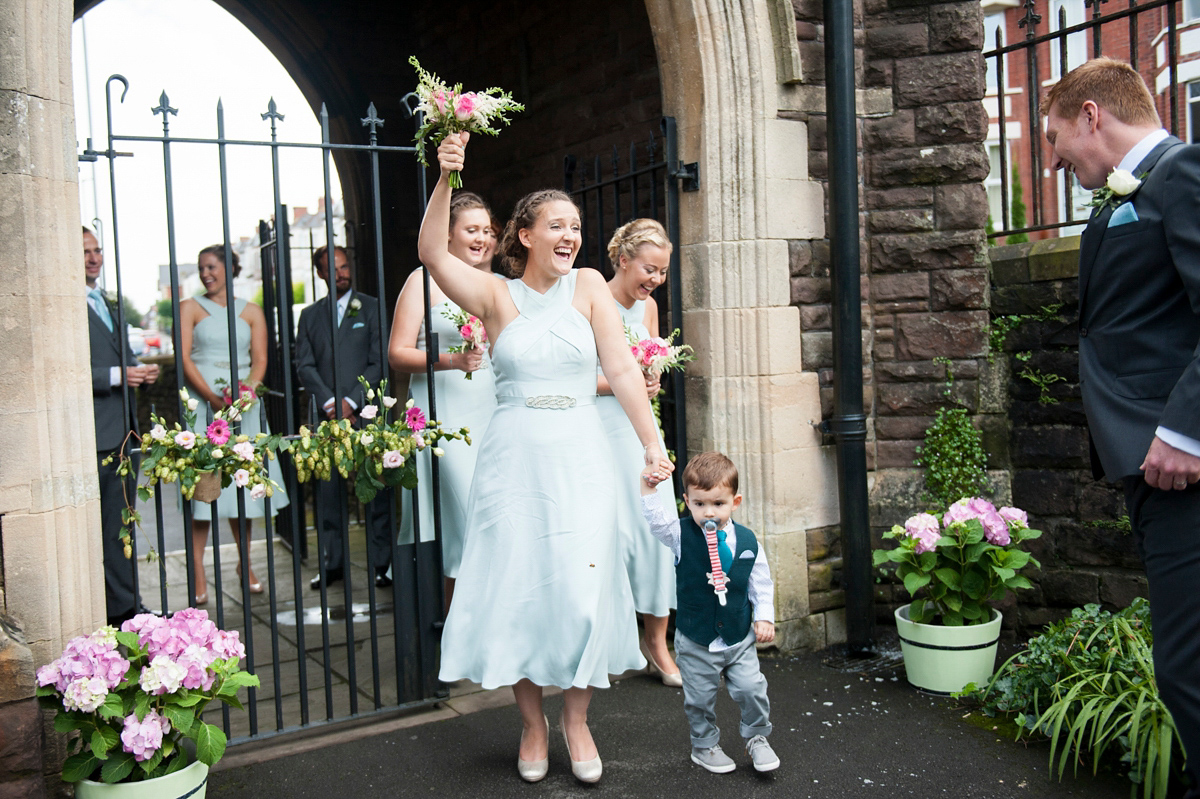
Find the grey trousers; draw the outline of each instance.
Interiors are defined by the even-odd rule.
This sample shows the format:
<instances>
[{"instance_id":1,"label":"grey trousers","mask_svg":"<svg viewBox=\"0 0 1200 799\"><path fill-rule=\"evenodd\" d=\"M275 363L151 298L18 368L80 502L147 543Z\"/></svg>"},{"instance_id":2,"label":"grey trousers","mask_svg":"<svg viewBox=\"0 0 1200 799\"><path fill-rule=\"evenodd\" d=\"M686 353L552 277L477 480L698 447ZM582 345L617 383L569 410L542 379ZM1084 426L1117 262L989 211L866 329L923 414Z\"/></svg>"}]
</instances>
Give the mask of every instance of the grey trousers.
<instances>
[{"instance_id":1,"label":"grey trousers","mask_svg":"<svg viewBox=\"0 0 1200 799\"><path fill-rule=\"evenodd\" d=\"M724 675L729 696L739 705L741 712L740 733L745 740L758 735L769 736L773 728L769 720L769 701L767 695L767 682L760 669L753 630L735 647L715 653L677 631L675 635L675 660L680 669L683 682L685 714L688 720L692 746L696 748L708 748L718 744L721 730L716 726L715 703L721 676Z\"/></svg>"}]
</instances>

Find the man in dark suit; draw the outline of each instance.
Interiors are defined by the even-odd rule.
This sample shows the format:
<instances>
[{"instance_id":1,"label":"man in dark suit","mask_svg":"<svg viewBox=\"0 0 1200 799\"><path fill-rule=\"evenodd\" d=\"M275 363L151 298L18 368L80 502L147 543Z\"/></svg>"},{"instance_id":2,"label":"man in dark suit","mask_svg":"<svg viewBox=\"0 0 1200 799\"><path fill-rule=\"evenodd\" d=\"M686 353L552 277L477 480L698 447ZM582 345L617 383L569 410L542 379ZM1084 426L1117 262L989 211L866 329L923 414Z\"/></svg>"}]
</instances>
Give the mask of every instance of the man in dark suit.
<instances>
[{"instance_id":1,"label":"man in dark suit","mask_svg":"<svg viewBox=\"0 0 1200 799\"><path fill-rule=\"evenodd\" d=\"M335 246L335 281L337 296L337 345L335 349L330 330L330 309L328 296L308 307L301 314L296 342L296 365L300 381L327 418L338 419L336 403L340 403L341 417L357 423L358 413L367 403L364 390L358 380L360 375L373 387L382 379L378 300L351 289L351 274L345 250ZM345 481L335 472L331 480L317 482L317 518L319 549L324 559L326 577L329 583L340 581L344 577L342 511L346 496ZM392 491L381 491L365 508L368 542L377 587L390 587L391 539L392 533L389 510L393 499ZM327 247L321 247L314 253L313 262L321 280L328 281ZM315 591L321 588L321 577L319 573L309 584ZM337 387L333 385L335 357L337 364Z\"/></svg>"},{"instance_id":2,"label":"man in dark suit","mask_svg":"<svg viewBox=\"0 0 1200 799\"><path fill-rule=\"evenodd\" d=\"M143 610L133 578L132 564L126 556L120 536L122 511L126 506L126 492L133 498L133 480L124 485L117 472L116 458L105 466L104 460L118 453L128 433L136 424L136 406L134 392L128 391L128 416L126 411L124 386L132 387L156 381L158 374L158 365L143 365L138 362L129 346L127 336L117 330L117 313L98 284L103 268L103 254L96 237L87 227L83 227L83 237L97 457L102 523L103 558L106 590L106 611L109 624L116 626ZM122 363L122 348L126 353Z\"/></svg>"},{"instance_id":3,"label":"man in dark suit","mask_svg":"<svg viewBox=\"0 0 1200 799\"><path fill-rule=\"evenodd\" d=\"M1047 116L1046 136L1055 153L1051 166L1074 174L1085 189L1097 190L1095 207L1080 244L1079 303L1081 387L1092 440L1093 471L1124 486L1129 516L1148 578L1154 637L1154 662L1159 689L1194 764L1200 758L1200 524L1200 362L1200 146L1186 145L1162 129L1152 97L1139 74L1124 62L1095 58L1071 72L1049 91L1041 109ZM1200 797L1195 778L1187 797Z\"/></svg>"}]
</instances>

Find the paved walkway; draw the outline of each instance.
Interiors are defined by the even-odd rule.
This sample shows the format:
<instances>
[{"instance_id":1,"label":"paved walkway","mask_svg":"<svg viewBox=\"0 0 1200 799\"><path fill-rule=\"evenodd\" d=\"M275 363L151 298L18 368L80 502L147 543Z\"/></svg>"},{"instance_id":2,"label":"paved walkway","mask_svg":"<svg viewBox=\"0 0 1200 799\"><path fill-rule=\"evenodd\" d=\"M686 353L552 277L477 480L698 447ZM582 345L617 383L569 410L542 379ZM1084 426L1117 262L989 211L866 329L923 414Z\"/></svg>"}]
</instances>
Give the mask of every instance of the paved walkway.
<instances>
[{"instance_id":1,"label":"paved walkway","mask_svg":"<svg viewBox=\"0 0 1200 799\"><path fill-rule=\"evenodd\" d=\"M550 776L536 785L522 783L515 771L520 721L508 690L468 692L427 711L355 728L331 730L321 737L242 746L231 751L210 776L209 799L268 799L272 797L462 797L466 799L603 795L618 797L809 797L824 799L867 797L941 797L995 799L1007 797L1128 799L1129 782L1114 775L1067 777L1060 783L1050 777L1047 745L1006 742L985 725L971 724L955 701L923 696L906 684L893 659L877 667L877 673L846 673L824 664L820 654L807 653L792 657L764 658L775 728L771 740L783 764L770 777L754 773L738 739L736 706L723 694L717 710L727 752L739 763L737 771L724 775L713 775L690 763L681 692L644 675L629 676L594 696L591 725L604 763L604 777L597 786L583 786L572 778L557 721L562 698L548 697L546 704L552 727Z\"/></svg>"}]
</instances>

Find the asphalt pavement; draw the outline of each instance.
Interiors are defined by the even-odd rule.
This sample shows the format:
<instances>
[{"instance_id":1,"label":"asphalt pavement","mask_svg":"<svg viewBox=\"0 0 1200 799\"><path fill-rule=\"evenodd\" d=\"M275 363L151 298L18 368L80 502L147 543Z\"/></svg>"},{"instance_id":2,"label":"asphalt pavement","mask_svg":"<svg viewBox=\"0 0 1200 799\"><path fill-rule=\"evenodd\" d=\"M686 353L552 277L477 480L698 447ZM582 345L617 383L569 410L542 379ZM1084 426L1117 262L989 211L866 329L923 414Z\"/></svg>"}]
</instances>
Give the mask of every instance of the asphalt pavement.
<instances>
[{"instance_id":1,"label":"asphalt pavement","mask_svg":"<svg viewBox=\"0 0 1200 799\"><path fill-rule=\"evenodd\" d=\"M479 696L484 701L462 702L374 726L328 734L317 741L231 751L209 777L209 799L420 797L459 797L463 799L596 796L625 797L776 797L824 799L868 797L954 797L958 799L1001 799L1008 797L1128 799L1131 783L1112 772L1092 778L1088 764L1059 782L1048 765L1048 743L1015 743L953 700L923 695L908 685L894 656L852 672L830 666L830 653L804 653L793 656L763 657L775 728L770 740L781 760L781 768L764 776L753 771L738 734L737 708L723 691L717 708L723 747L738 764L733 773L714 775L691 763L681 690L665 687L654 676L629 676L594 694L589 721L605 767L601 783L588 787L573 779L558 722L562 696L547 697L546 706L551 723L550 774L541 783L525 784L515 772L521 721L506 689Z\"/></svg>"}]
</instances>

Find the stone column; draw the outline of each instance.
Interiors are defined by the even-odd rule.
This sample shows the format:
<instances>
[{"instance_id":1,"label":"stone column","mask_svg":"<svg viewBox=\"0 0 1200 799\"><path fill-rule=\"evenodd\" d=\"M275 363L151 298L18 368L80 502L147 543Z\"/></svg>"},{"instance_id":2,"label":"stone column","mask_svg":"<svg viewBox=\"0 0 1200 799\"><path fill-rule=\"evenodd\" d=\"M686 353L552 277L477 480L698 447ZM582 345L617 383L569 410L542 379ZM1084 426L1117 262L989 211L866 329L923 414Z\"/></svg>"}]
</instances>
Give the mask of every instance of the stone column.
<instances>
[{"instance_id":1,"label":"stone column","mask_svg":"<svg viewBox=\"0 0 1200 799\"><path fill-rule=\"evenodd\" d=\"M688 371L689 452L720 449L738 464L745 503L738 519L760 533L776 582L776 608L780 648L826 645L825 620L810 617L805 530L837 523L838 510L832 451L808 423L821 421L818 375L803 371L798 310L790 305L788 240L824 236L824 190L808 176L806 123L779 118L780 82L795 79L795 59L781 59L793 71L781 77L775 48L780 20L787 23L790 14L771 14L779 4L739 0L647 0L660 65L664 113L677 117L681 159L699 162L700 192L681 195L681 231L685 340L695 348L699 360ZM794 38L794 31L784 27L783 37Z\"/></svg>"},{"instance_id":2,"label":"stone column","mask_svg":"<svg viewBox=\"0 0 1200 799\"><path fill-rule=\"evenodd\" d=\"M66 0L0 0L0 241L0 261L4 266L5 289L0 295L0 606L22 627L36 666L55 658L68 638L91 631L105 620L104 596L87 322L83 284L71 63L72 4Z\"/></svg>"}]
</instances>

